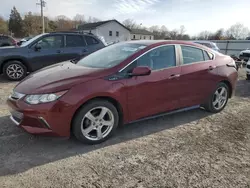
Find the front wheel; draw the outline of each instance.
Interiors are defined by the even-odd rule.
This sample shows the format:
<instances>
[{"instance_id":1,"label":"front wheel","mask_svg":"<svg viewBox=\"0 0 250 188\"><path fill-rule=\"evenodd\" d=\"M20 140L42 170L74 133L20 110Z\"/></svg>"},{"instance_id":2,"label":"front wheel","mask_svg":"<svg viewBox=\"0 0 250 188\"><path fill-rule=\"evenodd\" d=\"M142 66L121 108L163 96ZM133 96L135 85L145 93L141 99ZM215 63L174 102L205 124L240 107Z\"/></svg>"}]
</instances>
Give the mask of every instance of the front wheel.
<instances>
[{"instance_id":1,"label":"front wheel","mask_svg":"<svg viewBox=\"0 0 250 188\"><path fill-rule=\"evenodd\" d=\"M72 127L73 129L73 133L78 140L84 143L89 144L97 144L102 142L108 139L115 131L118 125L119 121L119 117L118 112L115 106L111 103L107 101L103 100L95 100L88 103L82 107L76 115L73 121Z\"/></svg>"},{"instance_id":2,"label":"front wheel","mask_svg":"<svg viewBox=\"0 0 250 188\"><path fill-rule=\"evenodd\" d=\"M209 99L205 105L202 106L208 111L213 113L217 113L223 110L225 107L228 101L229 95L229 90L228 85L222 82L218 84L215 90L211 96L210 95Z\"/></svg>"},{"instance_id":3,"label":"front wheel","mask_svg":"<svg viewBox=\"0 0 250 188\"><path fill-rule=\"evenodd\" d=\"M8 62L4 65L3 70L4 76L8 79L12 81L19 81L21 80L26 76L27 72L27 68L19 61L13 60Z\"/></svg>"}]
</instances>

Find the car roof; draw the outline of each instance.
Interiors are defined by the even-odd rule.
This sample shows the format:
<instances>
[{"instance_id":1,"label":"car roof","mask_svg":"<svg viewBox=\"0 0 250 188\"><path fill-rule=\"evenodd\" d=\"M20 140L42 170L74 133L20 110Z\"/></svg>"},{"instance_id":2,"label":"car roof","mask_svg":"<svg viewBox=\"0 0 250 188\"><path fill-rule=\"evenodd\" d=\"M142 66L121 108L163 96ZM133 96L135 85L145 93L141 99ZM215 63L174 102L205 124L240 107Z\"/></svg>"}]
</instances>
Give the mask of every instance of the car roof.
<instances>
[{"instance_id":1,"label":"car roof","mask_svg":"<svg viewBox=\"0 0 250 188\"><path fill-rule=\"evenodd\" d=\"M191 41L174 40L134 40L132 41L126 41L126 43L136 44L147 45L145 46L156 45L171 44L177 44L190 45L200 47L202 46Z\"/></svg>"}]
</instances>

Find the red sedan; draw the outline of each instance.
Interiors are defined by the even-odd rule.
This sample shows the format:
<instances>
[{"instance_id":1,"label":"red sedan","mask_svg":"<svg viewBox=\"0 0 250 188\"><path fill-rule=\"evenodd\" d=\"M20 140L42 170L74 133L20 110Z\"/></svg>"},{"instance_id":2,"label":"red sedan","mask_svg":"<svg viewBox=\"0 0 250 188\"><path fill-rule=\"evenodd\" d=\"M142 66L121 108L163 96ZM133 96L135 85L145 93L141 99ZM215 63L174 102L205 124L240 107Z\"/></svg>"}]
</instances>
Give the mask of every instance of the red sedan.
<instances>
[{"instance_id":1,"label":"red sedan","mask_svg":"<svg viewBox=\"0 0 250 188\"><path fill-rule=\"evenodd\" d=\"M30 133L63 136L69 137L71 132L82 142L92 144L99 143L109 138L119 125L152 116L199 105L209 111L215 113L219 112L224 109L229 98L233 96L237 79L236 65L233 59L206 47L189 42L175 41L134 41L132 42L123 42L106 47L91 54L76 63L64 62L45 68L32 74L17 85L7 102L11 109L11 120Z\"/></svg>"}]
</instances>

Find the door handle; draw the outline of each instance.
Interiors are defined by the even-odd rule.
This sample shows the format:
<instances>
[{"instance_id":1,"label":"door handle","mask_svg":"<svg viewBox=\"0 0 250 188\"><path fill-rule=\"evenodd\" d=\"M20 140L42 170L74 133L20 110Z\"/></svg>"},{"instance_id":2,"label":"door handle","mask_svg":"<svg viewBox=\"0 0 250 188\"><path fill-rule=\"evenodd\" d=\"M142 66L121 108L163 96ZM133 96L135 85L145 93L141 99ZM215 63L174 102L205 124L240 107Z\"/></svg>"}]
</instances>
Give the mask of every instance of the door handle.
<instances>
[{"instance_id":1,"label":"door handle","mask_svg":"<svg viewBox=\"0 0 250 188\"><path fill-rule=\"evenodd\" d=\"M179 78L180 76L180 74L174 74L170 75L169 79Z\"/></svg>"},{"instance_id":2,"label":"door handle","mask_svg":"<svg viewBox=\"0 0 250 188\"><path fill-rule=\"evenodd\" d=\"M61 50L57 50L56 52L59 53L61 53Z\"/></svg>"},{"instance_id":3,"label":"door handle","mask_svg":"<svg viewBox=\"0 0 250 188\"><path fill-rule=\"evenodd\" d=\"M212 70L216 68L216 66L209 66L209 69L207 70Z\"/></svg>"},{"instance_id":4,"label":"door handle","mask_svg":"<svg viewBox=\"0 0 250 188\"><path fill-rule=\"evenodd\" d=\"M87 49L83 49L82 52L88 52L88 50Z\"/></svg>"}]
</instances>

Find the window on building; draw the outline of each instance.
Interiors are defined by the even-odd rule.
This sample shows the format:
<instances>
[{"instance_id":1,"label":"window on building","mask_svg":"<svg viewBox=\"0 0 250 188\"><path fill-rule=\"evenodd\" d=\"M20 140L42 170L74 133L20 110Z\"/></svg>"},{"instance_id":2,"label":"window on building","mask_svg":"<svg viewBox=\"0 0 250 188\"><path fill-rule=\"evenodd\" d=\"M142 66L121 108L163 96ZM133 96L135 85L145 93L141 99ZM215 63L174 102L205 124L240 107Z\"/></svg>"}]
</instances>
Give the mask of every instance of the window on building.
<instances>
[{"instance_id":1,"label":"window on building","mask_svg":"<svg viewBox=\"0 0 250 188\"><path fill-rule=\"evenodd\" d=\"M151 41L151 37L150 35L150 39Z\"/></svg>"},{"instance_id":2,"label":"window on building","mask_svg":"<svg viewBox=\"0 0 250 188\"><path fill-rule=\"evenodd\" d=\"M144 36L144 39L146 39L146 36Z\"/></svg>"},{"instance_id":3,"label":"window on building","mask_svg":"<svg viewBox=\"0 0 250 188\"><path fill-rule=\"evenodd\" d=\"M109 31L109 36L112 36L112 31Z\"/></svg>"},{"instance_id":4,"label":"window on building","mask_svg":"<svg viewBox=\"0 0 250 188\"><path fill-rule=\"evenodd\" d=\"M133 35L133 39L135 39L135 35Z\"/></svg>"},{"instance_id":5,"label":"window on building","mask_svg":"<svg viewBox=\"0 0 250 188\"><path fill-rule=\"evenodd\" d=\"M119 36L119 32L117 30L116 32L116 36L118 37Z\"/></svg>"}]
</instances>

